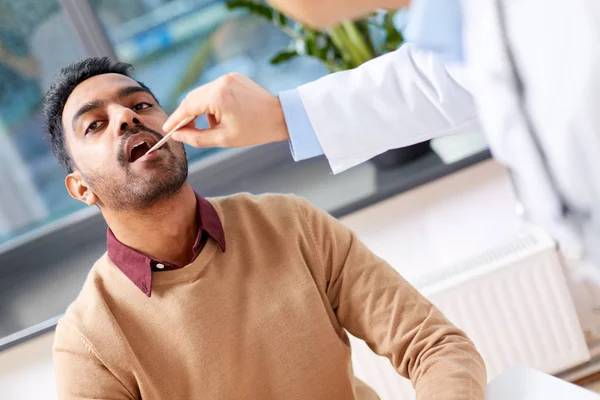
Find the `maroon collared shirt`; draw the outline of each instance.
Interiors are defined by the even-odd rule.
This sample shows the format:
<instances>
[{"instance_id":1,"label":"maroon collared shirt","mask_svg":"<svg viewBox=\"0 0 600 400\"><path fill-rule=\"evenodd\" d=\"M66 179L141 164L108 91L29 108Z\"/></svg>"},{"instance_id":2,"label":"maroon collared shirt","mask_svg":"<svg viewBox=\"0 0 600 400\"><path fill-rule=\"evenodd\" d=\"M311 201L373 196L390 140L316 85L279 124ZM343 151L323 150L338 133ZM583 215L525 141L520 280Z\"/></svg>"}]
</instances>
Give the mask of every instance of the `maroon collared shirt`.
<instances>
[{"instance_id":1,"label":"maroon collared shirt","mask_svg":"<svg viewBox=\"0 0 600 400\"><path fill-rule=\"evenodd\" d=\"M157 272L178 269L184 267L166 262L154 259L129 247L118 240L110 229L107 230L107 248L108 256L113 263L144 293L148 296L151 296L152 271ZM223 252L225 251L225 238L222 224L217 212L210 202L197 194L197 210L198 230L196 240L192 249L192 262L198 257L207 241L210 238L218 242Z\"/></svg>"}]
</instances>

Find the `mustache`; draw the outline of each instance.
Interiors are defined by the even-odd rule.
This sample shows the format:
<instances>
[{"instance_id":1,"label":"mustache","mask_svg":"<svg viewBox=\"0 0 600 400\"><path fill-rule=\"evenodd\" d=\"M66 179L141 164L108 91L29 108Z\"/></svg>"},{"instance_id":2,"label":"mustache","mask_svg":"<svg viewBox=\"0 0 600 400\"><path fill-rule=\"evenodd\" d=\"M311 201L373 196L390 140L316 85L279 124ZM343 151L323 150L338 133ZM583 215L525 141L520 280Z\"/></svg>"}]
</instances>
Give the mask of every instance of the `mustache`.
<instances>
[{"instance_id":1,"label":"mustache","mask_svg":"<svg viewBox=\"0 0 600 400\"><path fill-rule=\"evenodd\" d=\"M152 134L157 140L161 140L163 136L158 132L150 128L143 125L135 125L130 129L125 132L121 137L121 148L123 148L126 143L130 138L132 136L139 133L144 132ZM169 145L166 142L164 146Z\"/></svg>"}]
</instances>

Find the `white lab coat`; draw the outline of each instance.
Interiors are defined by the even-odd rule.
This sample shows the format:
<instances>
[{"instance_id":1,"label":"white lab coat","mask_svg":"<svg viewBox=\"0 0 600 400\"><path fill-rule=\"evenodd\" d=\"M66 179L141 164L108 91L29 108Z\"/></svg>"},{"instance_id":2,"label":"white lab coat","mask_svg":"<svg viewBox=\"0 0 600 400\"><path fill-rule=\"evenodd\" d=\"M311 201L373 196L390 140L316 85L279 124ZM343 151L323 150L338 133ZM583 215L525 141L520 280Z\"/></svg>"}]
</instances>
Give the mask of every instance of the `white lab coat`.
<instances>
[{"instance_id":1,"label":"white lab coat","mask_svg":"<svg viewBox=\"0 0 600 400\"><path fill-rule=\"evenodd\" d=\"M330 75L298 89L310 121L335 174L388 150L449 134L475 130L482 125L492 152L512 173L518 195L528 218L548 229L570 254L591 257L600 265L600 39L600 0L573 0L566 2L539 0L463 0L465 48L468 68L446 65L435 55L406 45L396 52L375 59L354 70Z\"/></svg>"},{"instance_id":2,"label":"white lab coat","mask_svg":"<svg viewBox=\"0 0 600 400\"><path fill-rule=\"evenodd\" d=\"M545 227L558 241L567 254L592 262L600 266L600 2L596 0L519 0L463 0L465 49L469 68L469 77L481 121L494 156L511 170L516 189L527 218Z\"/></svg>"},{"instance_id":3,"label":"white lab coat","mask_svg":"<svg viewBox=\"0 0 600 400\"><path fill-rule=\"evenodd\" d=\"M444 135L480 129L472 96L466 88L465 70L460 66L447 66L436 56L429 52L417 51L412 45L404 45L398 50L372 60L353 70L332 74L297 88L314 130L334 173L339 173L390 149L406 146Z\"/></svg>"}]
</instances>

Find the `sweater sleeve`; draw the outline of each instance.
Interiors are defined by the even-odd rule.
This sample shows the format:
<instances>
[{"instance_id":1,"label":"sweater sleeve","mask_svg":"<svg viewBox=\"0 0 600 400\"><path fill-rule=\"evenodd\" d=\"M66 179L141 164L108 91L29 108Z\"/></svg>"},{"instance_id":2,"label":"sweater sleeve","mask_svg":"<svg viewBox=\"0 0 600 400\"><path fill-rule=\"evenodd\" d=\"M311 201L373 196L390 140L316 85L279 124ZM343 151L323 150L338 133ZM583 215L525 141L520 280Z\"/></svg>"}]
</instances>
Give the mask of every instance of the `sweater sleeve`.
<instances>
[{"instance_id":1,"label":"sweater sleeve","mask_svg":"<svg viewBox=\"0 0 600 400\"><path fill-rule=\"evenodd\" d=\"M332 307L341 326L355 336L365 341L374 352L389 359L399 374L410 379L419 400L440 399L450 400L485 399L486 373L483 361L473 344L464 333L449 322L442 313L405 280L387 263L373 254L350 230L337 220L302 200L306 224L313 240L321 271L314 272Z\"/></svg>"},{"instance_id":2,"label":"sweater sleeve","mask_svg":"<svg viewBox=\"0 0 600 400\"><path fill-rule=\"evenodd\" d=\"M53 361L59 399L64 400L105 399L118 400L131 399L135 398L102 362L85 338L69 326L63 323L59 323L56 330L53 351Z\"/></svg>"}]
</instances>

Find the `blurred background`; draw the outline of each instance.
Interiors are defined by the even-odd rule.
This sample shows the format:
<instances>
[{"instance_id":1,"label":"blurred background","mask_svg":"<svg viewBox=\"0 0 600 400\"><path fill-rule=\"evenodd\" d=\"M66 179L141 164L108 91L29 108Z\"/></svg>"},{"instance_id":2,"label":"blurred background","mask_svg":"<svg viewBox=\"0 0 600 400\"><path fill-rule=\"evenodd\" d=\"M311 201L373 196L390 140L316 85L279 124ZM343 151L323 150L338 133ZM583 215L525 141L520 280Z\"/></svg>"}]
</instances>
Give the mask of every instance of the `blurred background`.
<instances>
[{"instance_id":1,"label":"blurred background","mask_svg":"<svg viewBox=\"0 0 600 400\"><path fill-rule=\"evenodd\" d=\"M245 8L228 9L226 1L200 0L0 0L0 399L55 398L51 353L54 326L78 292L93 262L106 250L106 226L98 210L70 199L64 187L65 172L53 157L40 112L41 101L55 74L62 66L86 56L106 56L135 65L134 77L150 87L168 113L172 111L190 90L230 72L242 72L273 93L293 88L338 69L352 68L365 60L339 62L339 54L321 34L289 25L304 38L291 44L288 27L282 29L280 16L264 11L251 13ZM334 177L323 156L294 164L287 143L233 150L187 148L192 186L203 196L217 196L240 192L296 193L343 221L378 255L390 263L472 338L486 360L490 379L514 364L527 365L572 381L598 386L600 375L600 287L589 282L572 280L551 239L543 232L524 225L515 212L516 201L507 172L492 159L482 132L474 131L433 140L410 150L391 151ZM365 344L352 338L355 374L373 386L383 399L412 398L410 385L392 370L388 361L375 357ZM367 40L373 56L395 49L402 41L401 29L407 18L403 11L383 15L373 23L381 29ZM364 38L373 24L362 21L354 26ZM271 59L283 50L283 62L273 65ZM322 59L305 56L320 53ZM200 118L196 125L207 124Z\"/></svg>"},{"instance_id":2,"label":"blurred background","mask_svg":"<svg viewBox=\"0 0 600 400\"><path fill-rule=\"evenodd\" d=\"M135 78L147 84L152 89L167 112L171 112L190 89L233 71L242 72L274 93L294 87L325 74L327 69L319 62L305 58L299 58L278 66L273 66L267 61L289 42L289 38L275 26L256 16L228 10L223 1L199 0L91 0L88 7L78 7L78 3L53 0L0 0L0 128L2 171L11 171L8 184L3 185L0 200L0 244L39 226L60 218L77 210L81 205L71 200L63 187L64 172L52 156L50 143L44 132L40 108L41 101L55 73L63 66L91 53L102 53L135 65ZM187 148L191 162L207 156L217 150ZM85 29L76 30L74 25Z\"/></svg>"}]
</instances>

